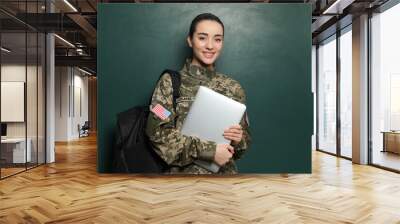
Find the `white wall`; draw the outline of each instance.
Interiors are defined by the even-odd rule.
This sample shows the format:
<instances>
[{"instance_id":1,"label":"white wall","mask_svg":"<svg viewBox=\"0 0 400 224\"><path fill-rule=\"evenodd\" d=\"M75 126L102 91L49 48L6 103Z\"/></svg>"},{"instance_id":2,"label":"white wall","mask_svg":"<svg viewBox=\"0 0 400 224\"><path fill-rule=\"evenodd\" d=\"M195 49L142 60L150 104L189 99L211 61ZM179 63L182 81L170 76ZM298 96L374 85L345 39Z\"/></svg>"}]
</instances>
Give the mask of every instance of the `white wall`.
<instances>
[{"instance_id":1,"label":"white wall","mask_svg":"<svg viewBox=\"0 0 400 224\"><path fill-rule=\"evenodd\" d=\"M55 141L67 141L79 138L78 128L78 124L83 125L88 119L88 77L86 76L76 68L68 67L56 67L55 101L55 122L56 124Z\"/></svg>"},{"instance_id":2,"label":"white wall","mask_svg":"<svg viewBox=\"0 0 400 224\"><path fill-rule=\"evenodd\" d=\"M70 79L67 67L56 67L55 70L55 141L68 141L68 122L67 124L69 114L68 113L68 106L69 108L68 102L69 98L68 93L68 88L70 81Z\"/></svg>"},{"instance_id":3,"label":"white wall","mask_svg":"<svg viewBox=\"0 0 400 224\"><path fill-rule=\"evenodd\" d=\"M7 65L2 65L1 68L1 81L17 81L26 82L25 77L26 73L25 68L26 70L25 65L11 64ZM25 126L26 126L25 122L7 122L7 137L25 137ZM32 70L32 66L28 66L28 74L31 74L30 70ZM1 110L5 110L7 108L1 108Z\"/></svg>"},{"instance_id":4,"label":"white wall","mask_svg":"<svg viewBox=\"0 0 400 224\"><path fill-rule=\"evenodd\" d=\"M29 66L25 67L25 65L11 64L6 64L1 66L1 81L11 81L26 82L25 78L26 74L28 79L27 96L27 107L28 133L28 137L32 137L29 135L33 132L36 138L36 124L37 120L36 109L37 105L36 90L36 66ZM25 122L7 122L7 137L25 137ZM39 66L39 73L41 73L41 69ZM8 108L1 108L1 110L5 110ZM40 108L43 105L39 105ZM43 137L42 135L38 137Z\"/></svg>"},{"instance_id":5,"label":"white wall","mask_svg":"<svg viewBox=\"0 0 400 224\"><path fill-rule=\"evenodd\" d=\"M74 109L75 111L72 126L73 127L71 135L78 137L78 130L77 128L78 124L83 125L85 121L88 121L88 104L89 106L88 99L88 77L86 76L81 76L84 74L80 72L76 76L76 71L75 69L74 84L75 90L74 95L75 93L74 100L75 100L74 105L75 105ZM80 98L77 97L80 95ZM80 91L80 93L77 92ZM81 111L78 110L81 109Z\"/></svg>"}]
</instances>

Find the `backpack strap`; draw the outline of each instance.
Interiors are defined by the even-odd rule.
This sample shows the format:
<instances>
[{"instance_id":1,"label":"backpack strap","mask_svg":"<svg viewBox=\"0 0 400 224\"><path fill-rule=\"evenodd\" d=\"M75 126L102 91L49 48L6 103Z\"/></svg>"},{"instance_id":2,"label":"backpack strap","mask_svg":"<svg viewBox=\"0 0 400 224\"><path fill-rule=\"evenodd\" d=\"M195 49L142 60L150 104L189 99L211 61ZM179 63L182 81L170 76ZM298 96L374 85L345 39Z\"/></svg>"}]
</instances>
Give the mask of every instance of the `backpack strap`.
<instances>
[{"instance_id":1,"label":"backpack strap","mask_svg":"<svg viewBox=\"0 0 400 224\"><path fill-rule=\"evenodd\" d=\"M160 79L163 74L168 73L170 76L172 81L173 95L173 106L175 110L176 108L176 100L180 97L180 93L179 91L181 83L181 77L179 72L173 70L167 69L161 73Z\"/></svg>"},{"instance_id":2,"label":"backpack strap","mask_svg":"<svg viewBox=\"0 0 400 224\"><path fill-rule=\"evenodd\" d=\"M173 95L173 108L175 111L176 107L176 100L180 97L180 93L179 91L181 83L181 77L179 72L173 70L167 69L161 73L161 74L158 80L159 81L164 74L167 73L170 75L172 81ZM151 105L152 99L151 95L149 101L148 105Z\"/></svg>"}]
</instances>

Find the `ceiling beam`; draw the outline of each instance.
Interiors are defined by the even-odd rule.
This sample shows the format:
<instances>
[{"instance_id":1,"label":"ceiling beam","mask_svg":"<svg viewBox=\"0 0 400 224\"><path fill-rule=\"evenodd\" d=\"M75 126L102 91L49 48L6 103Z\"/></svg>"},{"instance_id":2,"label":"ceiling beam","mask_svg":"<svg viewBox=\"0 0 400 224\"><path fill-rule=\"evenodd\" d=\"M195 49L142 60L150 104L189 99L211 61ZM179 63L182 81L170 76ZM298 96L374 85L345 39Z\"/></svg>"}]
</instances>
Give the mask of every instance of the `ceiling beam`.
<instances>
[{"instance_id":1,"label":"ceiling beam","mask_svg":"<svg viewBox=\"0 0 400 224\"><path fill-rule=\"evenodd\" d=\"M91 38L87 38L87 42L92 46L96 46L96 42L95 41L89 42L92 40L96 40L97 34L97 30L90 24L86 18L79 14L72 13L74 14L67 14L68 17L72 20L78 25L82 28L82 30Z\"/></svg>"},{"instance_id":2,"label":"ceiling beam","mask_svg":"<svg viewBox=\"0 0 400 224\"><path fill-rule=\"evenodd\" d=\"M95 58L88 56L55 56L55 65L58 66L80 66L87 67L94 71L96 71L96 67L97 63L96 62L96 58Z\"/></svg>"}]
</instances>

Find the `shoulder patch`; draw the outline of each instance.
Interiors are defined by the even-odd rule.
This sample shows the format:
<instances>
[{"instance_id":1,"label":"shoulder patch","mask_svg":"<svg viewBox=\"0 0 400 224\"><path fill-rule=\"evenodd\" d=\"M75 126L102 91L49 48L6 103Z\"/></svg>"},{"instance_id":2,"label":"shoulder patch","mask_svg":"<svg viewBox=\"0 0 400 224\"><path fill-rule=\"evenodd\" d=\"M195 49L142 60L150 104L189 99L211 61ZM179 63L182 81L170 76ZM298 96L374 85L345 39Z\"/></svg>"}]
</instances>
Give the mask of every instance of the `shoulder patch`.
<instances>
[{"instance_id":1,"label":"shoulder patch","mask_svg":"<svg viewBox=\"0 0 400 224\"><path fill-rule=\"evenodd\" d=\"M164 108L162 105L159 104L155 105L152 109L151 107L151 112L155 114L158 117L163 120L167 119L171 114L171 112Z\"/></svg>"}]
</instances>

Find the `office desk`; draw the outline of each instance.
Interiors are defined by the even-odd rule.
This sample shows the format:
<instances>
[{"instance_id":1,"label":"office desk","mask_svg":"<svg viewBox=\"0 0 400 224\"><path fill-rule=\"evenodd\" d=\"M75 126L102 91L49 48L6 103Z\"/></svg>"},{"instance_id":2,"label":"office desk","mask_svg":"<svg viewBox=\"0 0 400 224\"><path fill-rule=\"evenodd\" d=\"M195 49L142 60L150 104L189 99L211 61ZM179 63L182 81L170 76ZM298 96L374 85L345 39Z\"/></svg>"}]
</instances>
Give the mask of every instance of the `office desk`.
<instances>
[{"instance_id":1,"label":"office desk","mask_svg":"<svg viewBox=\"0 0 400 224\"><path fill-rule=\"evenodd\" d=\"M7 163L20 163L31 162L31 148L32 142L30 138L27 138L27 146L25 151L25 138L7 138L5 139L1 139L1 159L6 161L4 162Z\"/></svg>"},{"instance_id":2,"label":"office desk","mask_svg":"<svg viewBox=\"0 0 400 224\"><path fill-rule=\"evenodd\" d=\"M389 131L385 132L380 132L383 133L383 152L390 152L400 154L400 132L396 132Z\"/></svg>"}]
</instances>

